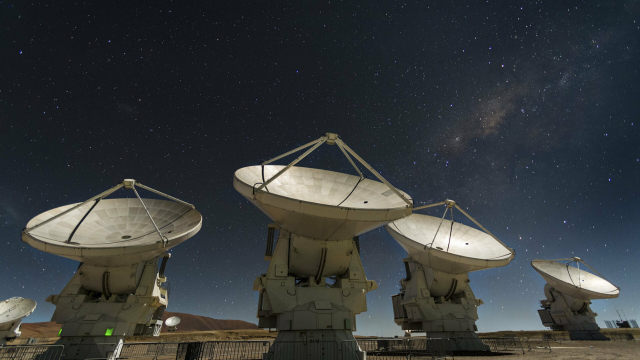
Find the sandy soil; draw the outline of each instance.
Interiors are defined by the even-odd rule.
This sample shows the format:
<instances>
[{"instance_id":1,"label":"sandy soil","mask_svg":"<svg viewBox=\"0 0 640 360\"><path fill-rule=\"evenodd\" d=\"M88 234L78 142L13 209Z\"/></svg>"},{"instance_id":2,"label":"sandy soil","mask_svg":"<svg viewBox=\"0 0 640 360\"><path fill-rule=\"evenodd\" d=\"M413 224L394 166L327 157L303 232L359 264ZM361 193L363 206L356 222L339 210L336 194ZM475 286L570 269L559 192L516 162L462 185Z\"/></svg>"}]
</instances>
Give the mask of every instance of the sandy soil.
<instances>
[{"instance_id":1,"label":"sandy soil","mask_svg":"<svg viewBox=\"0 0 640 360\"><path fill-rule=\"evenodd\" d=\"M567 331L557 331L543 330L529 331L523 330L525 331L505 331L482 333L477 333L481 337L508 337L531 338L542 338L542 334L552 334L558 337L563 337L568 339L569 335ZM631 329L601 329L601 331L606 337L610 334L623 333L632 333L637 340L640 340L640 329L635 328Z\"/></svg>"},{"instance_id":2,"label":"sandy soil","mask_svg":"<svg viewBox=\"0 0 640 360\"><path fill-rule=\"evenodd\" d=\"M454 358L467 360L476 359L480 359L484 360L497 359L505 360L510 359L535 359L539 360L548 359L581 359L596 360L619 359L640 359L640 341L571 341L558 343L552 341L550 350L546 342L531 342L532 350L525 349L524 354L521 352L511 352L496 356L468 356L458 355Z\"/></svg>"}]
</instances>

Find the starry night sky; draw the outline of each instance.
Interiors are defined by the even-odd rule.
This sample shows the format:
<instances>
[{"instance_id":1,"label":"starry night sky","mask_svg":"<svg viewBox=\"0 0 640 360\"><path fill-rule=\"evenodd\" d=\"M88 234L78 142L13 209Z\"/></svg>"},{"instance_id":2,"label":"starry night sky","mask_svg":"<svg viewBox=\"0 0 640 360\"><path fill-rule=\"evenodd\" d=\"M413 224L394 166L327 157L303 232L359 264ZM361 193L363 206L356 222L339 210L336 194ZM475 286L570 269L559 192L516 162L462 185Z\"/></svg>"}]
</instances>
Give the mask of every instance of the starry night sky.
<instances>
[{"instance_id":1,"label":"starry night sky","mask_svg":"<svg viewBox=\"0 0 640 360\"><path fill-rule=\"evenodd\" d=\"M37 251L20 240L21 230L32 217L51 208L85 200L129 177L195 205L205 218L200 234L173 249L166 273L171 283L170 311L255 322L258 294L251 290L254 278L268 269L263 257L269 219L232 189L233 171L273 157L333 131L393 184L411 195L418 205L453 198L518 254L509 266L470 274L472 289L486 303L479 308L479 331L543 329L537 311L545 281L530 267L530 260L578 256L622 289L619 299L593 301L600 327L621 308L629 318L639 318L640 156L640 53L640 1L321 1L303 5L277 1L187 2L33 2L1 0L0 5L0 269L5 275L0 286L0 299L19 296L35 299L39 306L26 322L49 321L55 307L44 301L49 294L58 294L76 271L77 262ZM405 276L401 260L406 254L382 228L361 236L362 258L368 278L377 281L380 288L368 294L369 311L358 316L358 334L391 335L402 333L393 321L390 296L398 292L398 281ZM354 173L337 147L323 146L299 165ZM115 196L135 196L121 189Z\"/></svg>"}]
</instances>

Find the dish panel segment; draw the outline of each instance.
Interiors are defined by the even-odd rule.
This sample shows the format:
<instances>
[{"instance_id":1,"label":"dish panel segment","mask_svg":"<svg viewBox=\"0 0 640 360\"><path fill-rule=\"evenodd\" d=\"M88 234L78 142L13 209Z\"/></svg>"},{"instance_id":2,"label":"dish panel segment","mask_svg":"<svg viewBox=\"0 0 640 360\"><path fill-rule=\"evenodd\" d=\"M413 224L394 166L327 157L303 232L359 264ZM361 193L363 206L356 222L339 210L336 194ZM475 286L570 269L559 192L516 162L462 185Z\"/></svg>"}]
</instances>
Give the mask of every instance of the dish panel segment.
<instances>
[{"instance_id":1,"label":"dish panel segment","mask_svg":"<svg viewBox=\"0 0 640 360\"><path fill-rule=\"evenodd\" d=\"M450 220L444 220L431 216L414 213L409 216L390 223L385 228L412 258L424 265L433 269L453 274L459 274L491 268L505 266L513 259L514 255L511 251L488 234L468 226L455 222L452 228Z\"/></svg>"},{"instance_id":2,"label":"dish panel segment","mask_svg":"<svg viewBox=\"0 0 640 360\"><path fill-rule=\"evenodd\" d=\"M344 240L367 232L410 214L412 209L399 197L383 183L346 174L331 171L299 167L292 167L277 178L261 191L256 190L262 182L262 166L251 166L237 170L234 177L234 188L280 226L295 234L321 240ZM283 166L269 165L264 167L264 178L269 179L285 167Z\"/></svg>"},{"instance_id":3,"label":"dish panel segment","mask_svg":"<svg viewBox=\"0 0 640 360\"><path fill-rule=\"evenodd\" d=\"M202 226L202 215L192 207L172 201L149 199L142 199L160 231L167 240L164 244L138 198L102 200L87 214L94 203L88 203L27 233L23 232L22 240L34 247L45 252L100 266L120 266L142 262L158 256L196 234ZM28 228L60 214L77 204L70 204L47 211L35 217L27 224ZM76 227L81 222L80 226Z\"/></svg>"},{"instance_id":4,"label":"dish panel segment","mask_svg":"<svg viewBox=\"0 0 640 360\"><path fill-rule=\"evenodd\" d=\"M534 269L553 287L564 294L583 300L615 298L619 296L619 289L614 285L608 281L598 276L576 267L565 264L552 260L533 260L531 264Z\"/></svg>"}]
</instances>

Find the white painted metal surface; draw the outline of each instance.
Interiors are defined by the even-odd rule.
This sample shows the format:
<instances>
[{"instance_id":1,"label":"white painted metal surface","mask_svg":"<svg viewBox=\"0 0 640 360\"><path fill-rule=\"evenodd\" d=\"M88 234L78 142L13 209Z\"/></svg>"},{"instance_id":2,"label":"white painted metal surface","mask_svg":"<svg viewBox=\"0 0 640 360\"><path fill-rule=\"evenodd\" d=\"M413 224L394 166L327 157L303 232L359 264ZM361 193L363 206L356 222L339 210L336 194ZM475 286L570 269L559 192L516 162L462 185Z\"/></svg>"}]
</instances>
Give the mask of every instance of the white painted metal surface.
<instances>
[{"instance_id":1,"label":"white painted metal surface","mask_svg":"<svg viewBox=\"0 0 640 360\"><path fill-rule=\"evenodd\" d=\"M257 190L263 179L261 166L251 166L237 170L234 177L234 188L283 228L302 236L322 240L344 240L367 232L410 214L412 209L384 183L332 171L292 166L262 190ZM270 179L285 166L267 165L264 169L264 179ZM411 199L408 195L402 193L406 198Z\"/></svg>"},{"instance_id":2,"label":"white painted metal surface","mask_svg":"<svg viewBox=\"0 0 640 360\"><path fill-rule=\"evenodd\" d=\"M165 325L170 326L168 327L177 326L181 321L181 319L179 317L175 316L171 317L166 320L165 321Z\"/></svg>"},{"instance_id":3,"label":"white painted metal surface","mask_svg":"<svg viewBox=\"0 0 640 360\"><path fill-rule=\"evenodd\" d=\"M18 297L14 297L1 302L0 303L0 329L5 325L28 316L34 311L36 307L36 303L34 300Z\"/></svg>"},{"instance_id":4,"label":"white painted metal surface","mask_svg":"<svg viewBox=\"0 0 640 360\"><path fill-rule=\"evenodd\" d=\"M477 307L484 303L481 299L476 298L469 284L469 272L508 265L516 253L508 247L452 200L446 200L438 203L417 207L413 211L445 205L445 211L441 219L426 215L414 214L387 224L386 229L408 254L408 258L404 260L407 277L400 281L401 289L400 293L392 297L394 308L394 320L403 330L426 332L429 338L458 338L465 339L456 350L461 351L477 351L484 346L475 333L477 327L475 323L478 319ZM453 221L453 213L454 209L477 225L483 231ZM451 211L451 220L445 220L448 211Z\"/></svg>"},{"instance_id":5,"label":"white painted metal surface","mask_svg":"<svg viewBox=\"0 0 640 360\"><path fill-rule=\"evenodd\" d=\"M87 359L90 353L92 358L117 358L124 337L141 335L158 336L162 325L162 315L168 304L169 294L165 270L170 254L166 251L197 234L202 225L202 217L193 205L175 198L130 179L126 179L114 187L83 202L59 207L43 213L31 219L22 233L22 240L39 250L82 262L69 283L58 295L50 295L46 301L57 306L51 320L63 325L57 344L73 349L80 345L87 351L80 352L73 351L65 353L66 359ZM121 188L132 190L136 197L128 199L104 199ZM141 188L171 200L142 199L137 191Z\"/></svg>"},{"instance_id":6,"label":"white painted metal surface","mask_svg":"<svg viewBox=\"0 0 640 360\"><path fill-rule=\"evenodd\" d=\"M21 335L20 328L23 318L31 314L36 309L36 301L19 297L14 297L1 302L0 303L0 346L5 345L7 340L13 339Z\"/></svg>"},{"instance_id":7,"label":"white painted metal surface","mask_svg":"<svg viewBox=\"0 0 640 360\"><path fill-rule=\"evenodd\" d=\"M397 220L387 225L386 229L411 257L423 265L436 270L452 274L459 274L491 268L505 266L514 258L514 254L505 246L486 233L454 221L452 228L450 220L444 220L432 216L417 214L413 214L405 218Z\"/></svg>"},{"instance_id":8,"label":"white painted metal surface","mask_svg":"<svg viewBox=\"0 0 640 360\"><path fill-rule=\"evenodd\" d=\"M138 198L108 199L102 200L83 218L95 203L90 202L29 232L23 232L22 239L38 250L98 266L121 266L140 263L156 257L193 236L200 230L202 223L202 215L191 206L173 201L142 199L148 210L149 216ZM26 225L29 228L60 214L77 204L70 204L47 211L35 217ZM149 217L153 218L166 242L162 241ZM80 225L69 242L69 238L80 221Z\"/></svg>"},{"instance_id":9,"label":"white painted metal surface","mask_svg":"<svg viewBox=\"0 0 640 360\"><path fill-rule=\"evenodd\" d=\"M531 264L534 269L554 288L565 295L578 299L585 300L615 298L619 297L619 288L608 281L598 276L576 267L553 260L533 260Z\"/></svg>"},{"instance_id":10,"label":"white painted metal surface","mask_svg":"<svg viewBox=\"0 0 640 360\"><path fill-rule=\"evenodd\" d=\"M260 165L241 168L235 172L233 183L236 190L276 223L270 224L266 258L271 262L266 273L255 279L253 289L260 292L258 311L258 326L264 328L276 328L279 332L272 349L298 343L302 351L271 353L274 359L325 359L326 354L312 351L313 344L321 342L339 349L343 341L355 341L352 332L356 330L356 315L366 311L366 294L377 288L377 283L366 278L360 258L358 241L355 237L411 214L413 203L410 197L397 189L351 149L335 133L327 133L316 140L264 162ZM325 170L294 166L325 143L329 145L336 145L356 171L356 176ZM305 152L285 166L268 164L308 148ZM332 359L344 360L366 355L362 352L342 353L329 354ZM357 166L356 161L372 173L380 182L367 179ZM273 238L276 227L279 235L272 253Z\"/></svg>"}]
</instances>

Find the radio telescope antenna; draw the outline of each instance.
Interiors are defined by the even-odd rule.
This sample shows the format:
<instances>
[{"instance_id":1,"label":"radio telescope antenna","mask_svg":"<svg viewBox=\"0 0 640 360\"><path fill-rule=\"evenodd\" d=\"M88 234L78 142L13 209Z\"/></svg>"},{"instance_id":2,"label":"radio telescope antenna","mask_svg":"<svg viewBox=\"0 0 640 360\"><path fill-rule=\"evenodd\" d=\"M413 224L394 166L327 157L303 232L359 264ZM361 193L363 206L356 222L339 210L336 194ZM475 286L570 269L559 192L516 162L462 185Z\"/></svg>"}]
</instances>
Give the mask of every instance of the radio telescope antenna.
<instances>
[{"instance_id":1,"label":"radio telescope antenna","mask_svg":"<svg viewBox=\"0 0 640 360\"><path fill-rule=\"evenodd\" d=\"M233 185L238 192L274 221L268 225L267 250L265 257L270 263L267 273L255 279L253 290L260 292L258 310L259 328L277 328L279 333L270 352L270 360L293 360L302 357L309 360L320 359L321 354L312 351L293 354L286 351L282 345L294 342L307 349L315 348L303 345L329 340L339 348L341 341L353 341L356 315L366 310L366 293L377 288L376 282L366 278L359 254L359 236L410 214L414 204L407 194L398 190L340 139L337 134L327 133L320 138L257 165L239 169L234 173ZM337 145L356 172L357 176L325 170L295 166L303 159L324 144ZM288 165L270 165L275 161L301 151L305 151ZM366 178L357 165L362 165L380 181ZM346 354L336 354L336 360L346 360ZM280 232L273 249L275 230ZM333 285L327 284L327 277L336 281Z\"/></svg>"},{"instance_id":2,"label":"radio telescope antenna","mask_svg":"<svg viewBox=\"0 0 640 360\"><path fill-rule=\"evenodd\" d=\"M0 346L5 345L7 340L11 340L21 336L20 330L22 319L30 315L36 309L36 301L19 297L14 297L1 302L0 303Z\"/></svg>"},{"instance_id":3,"label":"radio telescope antenna","mask_svg":"<svg viewBox=\"0 0 640 360\"><path fill-rule=\"evenodd\" d=\"M476 298L469 285L468 273L508 265L515 255L515 251L507 246L459 206L455 201L448 199L437 203L415 207L412 215L390 222L385 228L407 253L408 257L403 260L407 274L405 279L401 280L401 293L392 296L395 322L404 330L411 330L415 332L426 332L428 338L461 338L467 341L455 342L455 351L475 351L488 349L476 335L477 306L483 304L482 300ZM445 205L445 210L442 218L414 213L415 211ZM463 214L483 231L456 222L453 215L454 208ZM450 212L451 220L446 219L447 212Z\"/></svg>"},{"instance_id":4,"label":"radio telescope antenna","mask_svg":"<svg viewBox=\"0 0 640 360\"><path fill-rule=\"evenodd\" d=\"M177 326L181 321L181 319L180 318L176 316L172 316L165 321L165 325L167 325L169 333L177 330Z\"/></svg>"},{"instance_id":5,"label":"radio telescope antenna","mask_svg":"<svg viewBox=\"0 0 640 360\"><path fill-rule=\"evenodd\" d=\"M567 258L552 260L532 260L531 265L546 281L544 291L547 299L540 302L542 309L538 310L543 325L549 327L553 330L568 331L572 340L609 340L600 331L595 319L597 315L590 308L591 300L598 299L617 298L621 289L610 282L578 257ZM597 275L592 274L579 268L580 262ZM575 262L577 266L570 266Z\"/></svg>"},{"instance_id":6,"label":"radio telescope antenna","mask_svg":"<svg viewBox=\"0 0 640 360\"><path fill-rule=\"evenodd\" d=\"M35 248L45 252L81 262L74 276L60 294L48 296L47 301L57 306L52 319L63 326L57 344L72 347L82 343L87 352L72 352L64 359L106 358L111 352L116 358L126 335L149 335L158 336L161 330L163 313L168 304L169 285L165 276L166 265L171 255L167 251L197 234L202 226L202 216L193 205L142 184L132 179L126 179L114 187L81 203L65 205L39 214L29 221L22 233L22 240ZM133 191L135 198L105 198L121 188ZM139 187L161 196L166 199L142 199L138 192Z\"/></svg>"}]
</instances>

